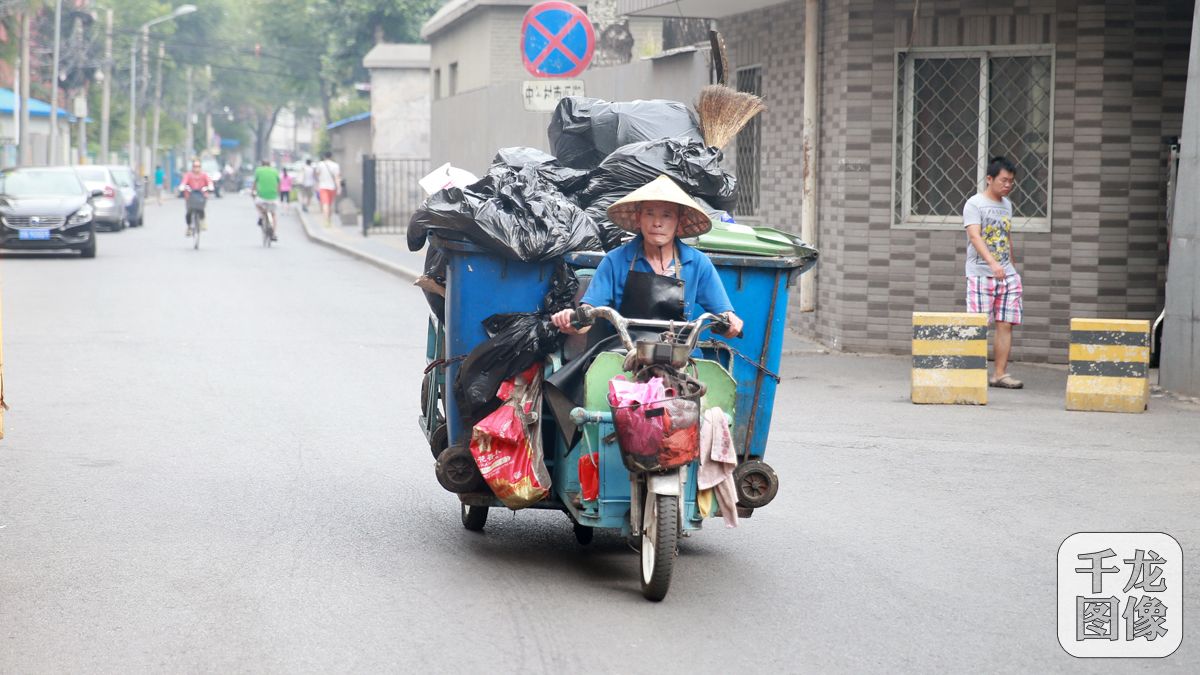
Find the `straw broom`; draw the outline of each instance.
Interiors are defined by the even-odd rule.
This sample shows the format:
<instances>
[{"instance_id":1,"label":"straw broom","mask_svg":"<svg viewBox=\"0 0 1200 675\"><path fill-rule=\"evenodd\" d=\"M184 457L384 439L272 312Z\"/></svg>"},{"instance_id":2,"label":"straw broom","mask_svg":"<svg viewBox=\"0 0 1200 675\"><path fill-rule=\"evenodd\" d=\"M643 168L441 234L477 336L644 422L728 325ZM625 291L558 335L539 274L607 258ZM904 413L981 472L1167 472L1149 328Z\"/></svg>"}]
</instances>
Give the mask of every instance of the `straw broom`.
<instances>
[{"instance_id":1,"label":"straw broom","mask_svg":"<svg viewBox=\"0 0 1200 675\"><path fill-rule=\"evenodd\" d=\"M758 114L767 108L761 97L744 92L740 92L724 85L708 85L702 89L696 104L696 108L705 143L710 146L723 148Z\"/></svg>"},{"instance_id":2,"label":"straw broom","mask_svg":"<svg viewBox=\"0 0 1200 675\"><path fill-rule=\"evenodd\" d=\"M725 147L754 116L767 108L760 97L728 87L727 83L730 67L723 38L717 30L710 30L710 43L717 84L703 87L695 105L706 145L721 148Z\"/></svg>"}]
</instances>

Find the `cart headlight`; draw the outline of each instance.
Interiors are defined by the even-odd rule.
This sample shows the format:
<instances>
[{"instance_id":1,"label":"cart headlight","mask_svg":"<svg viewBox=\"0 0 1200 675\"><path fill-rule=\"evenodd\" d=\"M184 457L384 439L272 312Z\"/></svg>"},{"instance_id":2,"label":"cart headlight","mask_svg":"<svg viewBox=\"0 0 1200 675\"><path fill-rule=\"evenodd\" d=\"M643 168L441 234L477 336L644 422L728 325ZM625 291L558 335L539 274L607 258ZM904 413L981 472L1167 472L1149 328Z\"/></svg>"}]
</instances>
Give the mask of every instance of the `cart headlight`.
<instances>
[{"instance_id":1,"label":"cart headlight","mask_svg":"<svg viewBox=\"0 0 1200 675\"><path fill-rule=\"evenodd\" d=\"M70 225L77 225L84 224L92 220L93 216L93 211L92 207L88 205L84 205L74 214L68 219L67 224Z\"/></svg>"}]
</instances>

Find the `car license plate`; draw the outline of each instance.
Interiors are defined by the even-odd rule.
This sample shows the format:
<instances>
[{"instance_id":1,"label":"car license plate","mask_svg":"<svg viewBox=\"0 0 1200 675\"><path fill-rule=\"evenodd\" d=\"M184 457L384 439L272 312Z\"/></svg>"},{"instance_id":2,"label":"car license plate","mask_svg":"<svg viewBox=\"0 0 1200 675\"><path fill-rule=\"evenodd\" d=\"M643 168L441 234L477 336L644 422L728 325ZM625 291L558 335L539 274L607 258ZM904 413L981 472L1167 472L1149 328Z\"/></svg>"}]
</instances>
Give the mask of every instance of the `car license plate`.
<instances>
[{"instance_id":1,"label":"car license plate","mask_svg":"<svg viewBox=\"0 0 1200 675\"><path fill-rule=\"evenodd\" d=\"M50 229L46 228L24 228L24 229L19 230L18 240L50 240Z\"/></svg>"}]
</instances>

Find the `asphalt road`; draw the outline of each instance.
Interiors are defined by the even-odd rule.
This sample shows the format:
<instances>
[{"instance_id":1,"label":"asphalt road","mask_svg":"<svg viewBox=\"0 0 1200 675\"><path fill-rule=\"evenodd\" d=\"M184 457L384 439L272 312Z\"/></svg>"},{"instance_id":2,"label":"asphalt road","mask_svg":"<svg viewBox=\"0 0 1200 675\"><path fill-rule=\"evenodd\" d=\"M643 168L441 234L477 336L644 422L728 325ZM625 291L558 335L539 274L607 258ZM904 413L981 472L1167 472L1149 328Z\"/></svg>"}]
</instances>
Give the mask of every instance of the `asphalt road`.
<instances>
[{"instance_id":1,"label":"asphalt road","mask_svg":"<svg viewBox=\"0 0 1200 675\"><path fill-rule=\"evenodd\" d=\"M261 249L248 197L214 201L202 248L193 252L184 238L181 203L149 208L146 228L102 235L96 260L2 256L7 437L0 444L0 671L7 672L715 672L1196 672L1200 659L1195 616L1176 655L1161 661L1080 661L1058 648L1055 625L1055 553L1063 537L1080 530L1162 530L1181 540L1187 558L1185 597L1196 608L1200 407L1159 399L1141 417L1062 412L1061 372L1028 368L1026 392L1001 392L986 409L908 405L905 360L803 354L787 358L768 458L784 480L778 500L733 531L715 525L684 541L669 597L659 605L641 599L636 556L617 535L600 533L588 549L576 545L566 516L548 511L494 512L484 535L461 529L456 499L439 488L415 418L425 341L423 300L416 290L386 273L305 240L296 221L286 220L278 248Z\"/></svg>"}]
</instances>

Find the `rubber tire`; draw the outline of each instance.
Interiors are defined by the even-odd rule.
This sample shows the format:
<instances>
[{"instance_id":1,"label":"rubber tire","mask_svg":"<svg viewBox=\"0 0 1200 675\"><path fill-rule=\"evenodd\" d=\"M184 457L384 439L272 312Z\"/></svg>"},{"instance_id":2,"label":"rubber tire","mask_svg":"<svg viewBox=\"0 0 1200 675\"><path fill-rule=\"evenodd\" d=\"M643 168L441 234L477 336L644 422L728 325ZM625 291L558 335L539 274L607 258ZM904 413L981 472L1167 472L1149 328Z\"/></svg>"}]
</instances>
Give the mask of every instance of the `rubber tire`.
<instances>
[{"instance_id":1,"label":"rubber tire","mask_svg":"<svg viewBox=\"0 0 1200 675\"><path fill-rule=\"evenodd\" d=\"M429 438L430 449L435 461L448 446L448 429L447 424L443 423L436 426Z\"/></svg>"},{"instance_id":2,"label":"rubber tire","mask_svg":"<svg viewBox=\"0 0 1200 675\"><path fill-rule=\"evenodd\" d=\"M581 545L586 546L591 544L594 538L594 527L573 523L573 531L576 541Z\"/></svg>"},{"instance_id":3,"label":"rubber tire","mask_svg":"<svg viewBox=\"0 0 1200 675\"><path fill-rule=\"evenodd\" d=\"M464 494L488 489L487 485L479 471L471 451L463 446L452 446L444 451L439 455L435 469L435 475L440 485L449 492Z\"/></svg>"},{"instance_id":4,"label":"rubber tire","mask_svg":"<svg viewBox=\"0 0 1200 675\"><path fill-rule=\"evenodd\" d=\"M485 506L469 506L463 503L461 506L461 518L464 529L477 532L483 530L488 517L489 508Z\"/></svg>"},{"instance_id":5,"label":"rubber tire","mask_svg":"<svg viewBox=\"0 0 1200 675\"><path fill-rule=\"evenodd\" d=\"M646 506L655 508L645 508L644 523L650 524L652 518L655 531L652 536L648 531L648 527L644 525L641 539L640 566L640 575L643 596L649 600L657 602L665 598L669 590L679 535L679 517L678 497L673 495L658 495L650 493Z\"/></svg>"},{"instance_id":6,"label":"rubber tire","mask_svg":"<svg viewBox=\"0 0 1200 675\"><path fill-rule=\"evenodd\" d=\"M733 475L735 490L738 498L737 505L742 507L755 509L765 507L776 497L779 487L778 479L773 469L767 464L759 460L750 460L737 466Z\"/></svg>"},{"instance_id":7,"label":"rubber tire","mask_svg":"<svg viewBox=\"0 0 1200 675\"><path fill-rule=\"evenodd\" d=\"M93 230L89 243L79 249L80 257L87 259L94 259L96 255L96 236Z\"/></svg>"}]
</instances>

